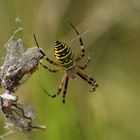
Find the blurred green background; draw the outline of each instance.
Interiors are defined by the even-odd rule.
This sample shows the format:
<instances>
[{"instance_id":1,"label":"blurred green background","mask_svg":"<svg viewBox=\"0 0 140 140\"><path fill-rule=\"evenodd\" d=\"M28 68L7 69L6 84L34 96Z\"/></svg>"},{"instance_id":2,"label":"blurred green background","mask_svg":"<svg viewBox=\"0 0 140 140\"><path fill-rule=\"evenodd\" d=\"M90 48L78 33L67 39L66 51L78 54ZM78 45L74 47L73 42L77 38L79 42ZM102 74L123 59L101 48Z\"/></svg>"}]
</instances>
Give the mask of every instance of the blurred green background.
<instances>
[{"instance_id":1,"label":"blurred green background","mask_svg":"<svg viewBox=\"0 0 140 140\"><path fill-rule=\"evenodd\" d=\"M6 136L7 140L26 140L30 139L37 140L102 140L140 140L140 63L139 65L140 57L140 0L29 0L0 0L0 58L4 57L6 52L4 45L18 26L25 28L22 34L26 47L31 47L35 45L32 35L34 33L36 34L39 44L46 52L47 56L53 59L53 45L56 40L61 40L66 42L72 48L76 55L80 54L79 42L76 38L76 34L70 26L69 22L73 23L81 34L86 33L82 36L87 53L87 57L78 64L83 64L88 56L90 49L91 61L86 71L88 73L94 77L99 85L99 88L93 93L88 92L89 87L87 83L78 78L74 81L71 80L68 87L66 99L66 103L62 105L62 94L56 98L52 99L45 95L42 89L44 88L51 94L56 93L62 76L62 74L52 74L40 67L25 84L20 87L15 94L19 96L19 102L21 102L33 105L36 111L36 118L33 123L36 124L44 124L48 127L45 131L37 130L27 133L23 133L15 130L13 134ZM1 112L0 119L0 136L7 131L4 127L4 118ZM17 17L22 19L22 22L18 25L14 22ZM44 61L48 66L53 67Z\"/></svg>"}]
</instances>

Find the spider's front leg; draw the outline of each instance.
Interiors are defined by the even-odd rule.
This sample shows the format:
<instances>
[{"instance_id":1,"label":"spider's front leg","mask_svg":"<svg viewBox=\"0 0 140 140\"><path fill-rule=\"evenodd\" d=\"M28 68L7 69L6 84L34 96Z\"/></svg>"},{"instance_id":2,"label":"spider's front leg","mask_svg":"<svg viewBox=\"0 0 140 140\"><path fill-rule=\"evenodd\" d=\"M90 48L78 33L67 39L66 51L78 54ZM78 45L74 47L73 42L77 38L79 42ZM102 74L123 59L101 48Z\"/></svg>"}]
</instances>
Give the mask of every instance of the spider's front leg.
<instances>
[{"instance_id":1,"label":"spider's front leg","mask_svg":"<svg viewBox=\"0 0 140 140\"><path fill-rule=\"evenodd\" d=\"M38 42L37 41L35 34L33 34L33 35L36 45L39 49L41 53L42 53L46 60L47 61L51 64L55 65L56 66L61 66L61 65L57 63L52 60L51 60L47 57L46 56L46 55L42 49L41 51L41 49ZM47 66L42 66L45 68Z\"/></svg>"},{"instance_id":2,"label":"spider's front leg","mask_svg":"<svg viewBox=\"0 0 140 140\"><path fill-rule=\"evenodd\" d=\"M62 65L57 63L56 62L52 60L47 57L45 57L46 61L53 65L62 67Z\"/></svg>"},{"instance_id":3,"label":"spider's front leg","mask_svg":"<svg viewBox=\"0 0 140 140\"><path fill-rule=\"evenodd\" d=\"M55 73L64 72L61 70L55 69L51 69L49 68L45 65L40 62L39 62L42 67L46 69L50 72Z\"/></svg>"},{"instance_id":4,"label":"spider's front leg","mask_svg":"<svg viewBox=\"0 0 140 140\"><path fill-rule=\"evenodd\" d=\"M80 46L81 50L81 54L77 59L76 57L76 61L78 61L82 59L85 55L85 50L84 50L82 38L81 38L79 33L72 23L70 23L70 24L75 31L79 38Z\"/></svg>"},{"instance_id":5,"label":"spider's front leg","mask_svg":"<svg viewBox=\"0 0 140 140\"><path fill-rule=\"evenodd\" d=\"M86 62L84 66L75 65L77 66L77 67L83 70L86 69L90 61L90 56L89 56L87 61Z\"/></svg>"}]
</instances>

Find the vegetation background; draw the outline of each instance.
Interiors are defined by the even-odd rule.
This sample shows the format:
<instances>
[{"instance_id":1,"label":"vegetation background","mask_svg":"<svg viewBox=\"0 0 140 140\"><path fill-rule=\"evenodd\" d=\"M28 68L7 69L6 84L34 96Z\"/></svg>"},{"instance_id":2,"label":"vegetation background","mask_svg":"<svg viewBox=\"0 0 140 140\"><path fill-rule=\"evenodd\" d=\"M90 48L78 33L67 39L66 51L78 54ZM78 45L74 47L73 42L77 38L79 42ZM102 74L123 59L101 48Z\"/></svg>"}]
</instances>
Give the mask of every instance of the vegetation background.
<instances>
[{"instance_id":1,"label":"vegetation background","mask_svg":"<svg viewBox=\"0 0 140 140\"><path fill-rule=\"evenodd\" d=\"M25 84L22 85L15 94L19 96L19 102L30 104L36 109L36 119L34 120L34 124L44 124L48 127L45 131L37 130L27 133L23 133L15 130L13 134L6 136L7 140L26 140L30 139L37 140L89 140L140 140L140 63L139 65L140 57L140 0L29 0L0 0L0 58L4 58L6 51L4 45L19 25L25 29L22 35L25 41L26 47L31 47L35 45L32 34L35 33L40 45L46 52L47 56L53 59L53 45L56 40L63 40L72 48L76 55L80 54L79 42L75 33L69 24L69 21L73 23L81 34L86 33L82 36L87 54L84 60L78 64L83 64L89 55L89 49L90 51L91 61L86 71L96 79L100 87L93 93L90 94L88 84L77 78L77 81L70 81L67 92L66 103L62 105L62 95L60 95L56 98L52 99L45 95L43 91L43 87L51 94L56 93L62 74L52 74L40 67ZM5 120L1 112L0 119L0 136L7 131L4 127ZM14 22L16 18L22 19L20 25ZM53 67L44 61L44 63L53 68Z\"/></svg>"}]
</instances>

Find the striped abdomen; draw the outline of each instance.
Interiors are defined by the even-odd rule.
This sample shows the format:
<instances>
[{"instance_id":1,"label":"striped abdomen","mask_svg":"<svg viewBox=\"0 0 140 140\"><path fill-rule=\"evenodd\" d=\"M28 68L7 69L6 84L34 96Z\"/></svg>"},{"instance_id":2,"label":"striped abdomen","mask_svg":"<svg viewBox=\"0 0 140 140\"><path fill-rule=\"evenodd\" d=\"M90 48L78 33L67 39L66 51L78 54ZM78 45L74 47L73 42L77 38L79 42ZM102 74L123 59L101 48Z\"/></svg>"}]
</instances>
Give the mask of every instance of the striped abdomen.
<instances>
[{"instance_id":1,"label":"striped abdomen","mask_svg":"<svg viewBox=\"0 0 140 140\"><path fill-rule=\"evenodd\" d=\"M54 54L57 62L63 65L64 67L69 68L72 66L73 66L75 59L74 60L74 55L70 47L68 47L68 45L62 42L58 41L56 41L54 48Z\"/></svg>"}]
</instances>

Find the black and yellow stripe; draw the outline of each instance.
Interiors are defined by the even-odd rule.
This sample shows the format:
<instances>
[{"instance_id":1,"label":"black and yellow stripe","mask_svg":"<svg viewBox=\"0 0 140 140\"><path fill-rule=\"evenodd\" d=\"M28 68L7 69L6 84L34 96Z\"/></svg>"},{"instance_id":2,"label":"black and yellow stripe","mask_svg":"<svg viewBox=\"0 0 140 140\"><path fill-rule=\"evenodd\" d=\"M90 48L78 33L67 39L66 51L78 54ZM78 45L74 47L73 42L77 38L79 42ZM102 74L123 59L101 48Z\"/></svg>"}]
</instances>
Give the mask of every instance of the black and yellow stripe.
<instances>
[{"instance_id":1,"label":"black and yellow stripe","mask_svg":"<svg viewBox=\"0 0 140 140\"><path fill-rule=\"evenodd\" d=\"M70 47L68 47L68 45L62 42L58 41L56 41L54 48L54 54L57 62L64 66L64 67L68 68L72 66L73 66L75 60L74 55Z\"/></svg>"}]
</instances>

